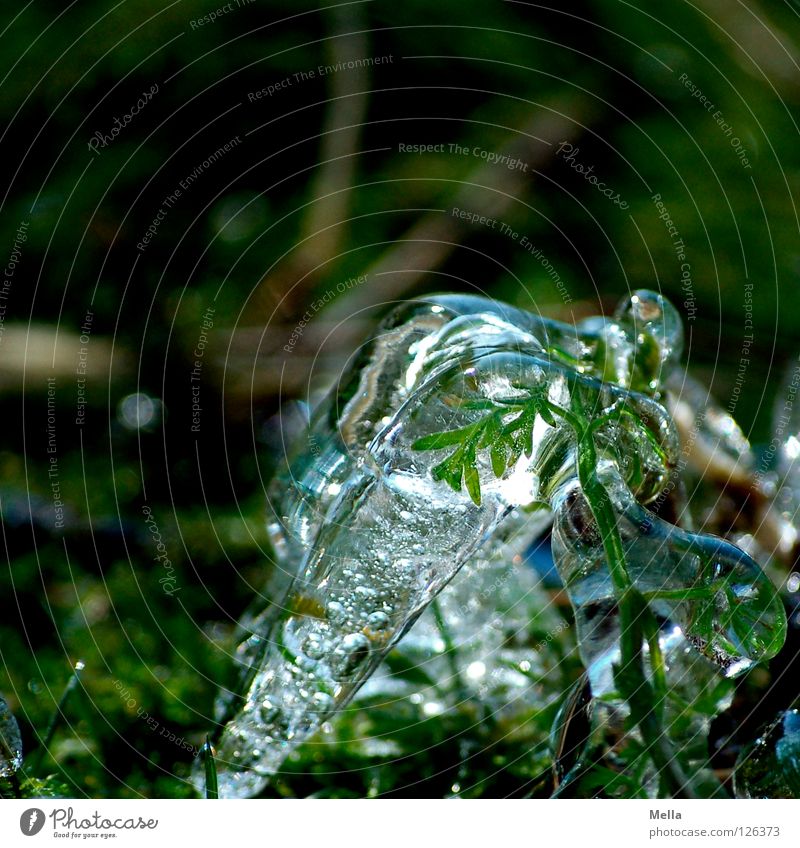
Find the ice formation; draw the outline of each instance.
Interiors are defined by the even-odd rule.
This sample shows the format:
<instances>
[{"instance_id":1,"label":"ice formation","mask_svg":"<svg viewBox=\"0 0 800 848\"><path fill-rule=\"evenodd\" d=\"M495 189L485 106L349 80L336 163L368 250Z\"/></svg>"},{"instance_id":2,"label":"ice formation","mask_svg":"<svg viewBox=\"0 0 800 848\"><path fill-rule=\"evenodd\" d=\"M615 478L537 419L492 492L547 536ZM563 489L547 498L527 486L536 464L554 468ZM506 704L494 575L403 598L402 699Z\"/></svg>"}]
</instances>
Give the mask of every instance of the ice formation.
<instances>
[{"instance_id":1,"label":"ice formation","mask_svg":"<svg viewBox=\"0 0 800 848\"><path fill-rule=\"evenodd\" d=\"M735 793L737 797L746 798L772 799L776 798L791 799L800 798L800 710L794 708L782 712L763 732L760 737L742 751L735 770Z\"/></svg>"},{"instance_id":2,"label":"ice formation","mask_svg":"<svg viewBox=\"0 0 800 848\"><path fill-rule=\"evenodd\" d=\"M5 700L0 695L0 777L7 778L15 774L22 764L22 745L19 727Z\"/></svg>"},{"instance_id":3,"label":"ice formation","mask_svg":"<svg viewBox=\"0 0 800 848\"><path fill-rule=\"evenodd\" d=\"M478 297L440 296L410 304L394 314L360 355L351 373L323 404L270 491L270 532L278 564L268 603L247 616L239 656L246 671L243 701L220 701L219 717L228 719L216 748L221 798L256 795L289 755L350 701L392 648L405 639L405 650L439 637L439 626L429 605L442 592L438 614L465 645L478 629L475 685L499 691L526 683L510 668L521 659L497 614L498 597L505 592L514 627L524 628L524 607L512 596L540 591L533 576L515 567L524 552L553 520L554 558L576 613L580 649L594 697L614 698L613 664L619 659L617 608L601 540L579 478L574 410L588 423L597 459L596 477L611 501L634 585L651 600L667 662L686 698L693 697L688 668L696 662L730 676L775 652L785 626L772 587L753 560L731 544L671 526L647 509L667 488L677 463L678 437L673 420L661 404L665 383L681 355L681 324L673 307L657 294L636 291L610 319L594 318L572 327Z\"/></svg>"}]
</instances>

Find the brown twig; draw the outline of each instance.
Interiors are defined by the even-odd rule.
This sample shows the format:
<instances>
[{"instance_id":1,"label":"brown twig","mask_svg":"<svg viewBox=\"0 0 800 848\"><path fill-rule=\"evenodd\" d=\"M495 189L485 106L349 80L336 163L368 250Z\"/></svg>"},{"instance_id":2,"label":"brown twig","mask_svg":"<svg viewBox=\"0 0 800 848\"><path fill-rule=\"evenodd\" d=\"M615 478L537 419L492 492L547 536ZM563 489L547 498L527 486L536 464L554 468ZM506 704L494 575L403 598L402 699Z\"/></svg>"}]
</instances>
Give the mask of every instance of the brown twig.
<instances>
[{"instance_id":1,"label":"brown twig","mask_svg":"<svg viewBox=\"0 0 800 848\"><path fill-rule=\"evenodd\" d=\"M414 291L427 274L443 264L457 246L468 239L471 225L454 215L434 212L425 215L366 269L367 283L352 290L320 312L319 319L309 322L289 353L283 349L296 327L299 316L283 316L283 321L264 330L263 326L242 328L220 349L226 349L223 365L227 372L226 396L233 404L280 393L305 392L311 368L316 364L316 379L334 376L366 335L379 310L384 311L385 305ZM590 118L590 107L583 99L542 106L531 119L513 134L501 152L529 163L527 173L482 162L459 186L448 205L496 218L507 213L530 192L534 174L552 159L557 143L574 140ZM306 271L300 289L307 290L319 271L320 264ZM325 356L319 356L324 343Z\"/></svg>"},{"instance_id":2,"label":"brown twig","mask_svg":"<svg viewBox=\"0 0 800 848\"><path fill-rule=\"evenodd\" d=\"M582 131L588 107L583 101L542 106L530 121L515 133L500 152L512 158L519 158L529 165L527 173L482 162L463 182L448 204L450 212L453 208L474 211L493 219L504 215L529 192L535 172L551 160L557 143L574 140ZM435 212L425 215L366 271L369 284L334 303L326 312L326 319L337 321L402 297L415 290L425 275L442 264L458 245L467 239L471 224L452 215Z\"/></svg>"}]
</instances>

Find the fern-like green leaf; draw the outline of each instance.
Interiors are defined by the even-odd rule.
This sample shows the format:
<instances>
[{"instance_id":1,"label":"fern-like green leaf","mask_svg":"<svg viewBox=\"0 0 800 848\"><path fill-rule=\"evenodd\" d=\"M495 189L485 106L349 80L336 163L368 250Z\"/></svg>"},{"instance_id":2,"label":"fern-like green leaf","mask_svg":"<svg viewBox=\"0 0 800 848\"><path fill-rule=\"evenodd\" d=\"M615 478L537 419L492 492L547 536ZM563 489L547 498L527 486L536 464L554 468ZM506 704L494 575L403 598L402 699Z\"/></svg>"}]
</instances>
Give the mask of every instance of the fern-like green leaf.
<instances>
[{"instance_id":1,"label":"fern-like green leaf","mask_svg":"<svg viewBox=\"0 0 800 848\"><path fill-rule=\"evenodd\" d=\"M462 444L475 430L475 424L453 430L439 432L421 437L412 444L412 449L418 451L424 451L440 449L445 447Z\"/></svg>"},{"instance_id":2,"label":"fern-like green leaf","mask_svg":"<svg viewBox=\"0 0 800 848\"><path fill-rule=\"evenodd\" d=\"M547 396L547 386L528 389L528 397L503 400L487 405L484 401L477 408L493 410L484 417L473 423L457 429L430 434L417 439L411 448L418 451L436 450L456 445L452 454L434 466L431 473L435 480L446 482L454 491L460 491L463 485L475 505L481 504L481 491L477 460L478 450L488 450L493 474L499 478L524 455L531 458L533 451L533 432L538 415L550 426L556 426L557 407L552 405ZM515 416L504 423L503 417L515 412ZM472 408L468 403L464 408Z\"/></svg>"}]
</instances>

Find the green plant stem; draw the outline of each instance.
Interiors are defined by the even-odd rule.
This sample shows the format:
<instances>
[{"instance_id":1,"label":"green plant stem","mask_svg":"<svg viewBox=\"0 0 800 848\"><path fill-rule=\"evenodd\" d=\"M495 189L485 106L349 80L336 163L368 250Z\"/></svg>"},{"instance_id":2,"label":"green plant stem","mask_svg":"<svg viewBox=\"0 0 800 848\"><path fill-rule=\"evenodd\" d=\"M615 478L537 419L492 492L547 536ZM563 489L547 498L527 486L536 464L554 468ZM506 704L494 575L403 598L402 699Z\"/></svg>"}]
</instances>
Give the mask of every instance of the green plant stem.
<instances>
[{"instance_id":1,"label":"green plant stem","mask_svg":"<svg viewBox=\"0 0 800 848\"><path fill-rule=\"evenodd\" d=\"M664 783L675 797L696 797L690 781L683 772L670 748L661 720L666 682L662 655L658 641L658 629L644 598L633 585L628 573L624 550L611 500L596 471L598 459L590 426L581 413L573 391L573 410L562 416L573 426L577 440L577 460L579 481L600 533L620 614L620 646L621 658L619 679L627 681L620 693L629 704L649 753ZM649 683L645 674L642 642L646 634L648 639L654 686Z\"/></svg>"},{"instance_id":2,"label":"green plant stem","mask_svg":"<svg viewBox=\"0 0 800 848\"><path fill-rule=\"evenodd\" d=\"M208 735L202 749L205 777L205 799L219 799L217 768L215 761L214 750Z\"/></svg>"},{"instance_id":3,"label":"green plant stem","mask_svg":"<svg viewBox=\"0 0 800 848\"><path fill-rule=\"evenodd\" d=\"M651 611L647 607L644 622L644 631L648 644L652 674L652 681L656 697L656 704L659 708L663 706L667 692L666 666L659 638L659 630L658 625Z\"/></svg>"},{"instance_id":4,"label":"green plant stem","mask_svg":"<svg viewBox=\"0 0 800 848\"><path fill-rule=\"evenodd\" d=\"M662 725L667 693L666 672L657 622L648 605L651 600L679 601L707 599L719 588L718 584L677 590L666 589L643 593L635 587L630 577L613 504L597 470L599 457L595 437L604 426L627 418L637 423L653 449L665 461L665 454L655 435L642 424L624 400L615 403L612 410L590 419L582 407L575 380L569 385L571 398L568 410L554 403L540 387L525 400L518 398L500 402L507 413L517 413L516 417L504 424L496 411L473 423L457 430L434 434L419 439L413 446L416 450L430 450L452 445L458 446L452 454L433 469L434 479L445 480L458 492L462 486L462 479L473 502L480 506L480 487L475 460L475 450L486 447L492 450L492 466L497 477L523 453L532 456L533 429L536 416L555 427L555 418L561 418L573 431L577 445L577 471L580 484L599 531L619 613L620 637L620 664L613 669L618 693L628 705L632 722L639 727L646 750L658 770L662 785L676 797L697 797L692 782L683 772ZM651 675L646 676L643 644L647 642ZM447 650L449 637L439 614L437 619Z\"/></svg>"},{"instance_id":5,"label":"green plant stem","mask_svg":"<svg viewBox=\"0 0 800 848\"><path fill-rule=\"evenodd\" d=\"M457 651L450 632L443 615L437 598L433 600L431 606L437 628L444 644L445 654L459 699L464 702L470 697L467 688L464 684L457 662Z\"/></svg>"},{"instance_id":6,"label":"green plant stem","mask_svg":"<svg viewBox=\"0 0 800 848\"><path fill-rule=\"evenodd\" d=\"M654 600L678 601L703 600L713 597L717 592L725 587L725 581L717 581L707 586L687 589L677 589L673 590L663 589L647 591L641 594L648 602Z\"/></svg>"},{"instance_id":7,"label":"green plant stem","mask_svg":"<svg viewBox=\"0 0 800 848\"><path fill-rule=\"evenodd\" d=\"M38 772L45 757L49 752L53 740L58 729L64 718L64 712L72 694L78 685L80 672L85 668L83 662L78 661L75 666L66 684L53 713L39 747L32 756L30 762L25 764L26 770L29 775Z\"/></svg>"}]
</instances>

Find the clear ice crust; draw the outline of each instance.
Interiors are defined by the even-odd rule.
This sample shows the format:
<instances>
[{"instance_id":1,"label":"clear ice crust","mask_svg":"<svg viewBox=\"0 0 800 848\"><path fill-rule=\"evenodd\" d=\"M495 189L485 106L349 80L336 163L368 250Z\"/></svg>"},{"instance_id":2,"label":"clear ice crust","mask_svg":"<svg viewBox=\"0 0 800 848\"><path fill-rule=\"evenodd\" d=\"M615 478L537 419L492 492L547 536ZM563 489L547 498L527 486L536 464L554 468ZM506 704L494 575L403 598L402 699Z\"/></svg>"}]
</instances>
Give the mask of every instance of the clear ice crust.
<instances>
[{"instance_id":1,"label":"clear ice crust","mask_svg":"<svg viewBox=\"0 0 800 848\"><path fill-rule=\"evenodd\" d=\"M442 624L469 648L481 671L470 684L482 697L500 693L510 700L527 688L527 680L510 666L535 659L508 642L506 625L525 628L526 599L542 599L533 570L518 565L529 547L552 523L554 560L575 612L579 645L594 697L615 700L613 665L619 658L618 611L600 534L579 480L576 432L570 409L589 423L598 460L596 475L611 502L633 584L647 597L659 622L661 646L681 697L692 698L689 666L722 677L736 675L779 649L786 623L773 588L756 563L732 544L670 525L651 511L672 481L679 451L677 428L661 402L681 354L682 328L675 309L659 295L641 290L627 298L610 319L593 318L570 327L484 298L444 295L413 302L393 313L359 355L350 373L320 406L269 490L269 531L276 558L276 570L263 600L244 618L238 657L244 668L241 698L219 698L217 719L224 723L216 754L220 797L249 797L259 793L288 756L345 707L392 649L407 650L440 638ZM193 780L202 791L202 765L197 762Z\"/></svg>"}]
</instances>

